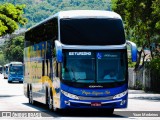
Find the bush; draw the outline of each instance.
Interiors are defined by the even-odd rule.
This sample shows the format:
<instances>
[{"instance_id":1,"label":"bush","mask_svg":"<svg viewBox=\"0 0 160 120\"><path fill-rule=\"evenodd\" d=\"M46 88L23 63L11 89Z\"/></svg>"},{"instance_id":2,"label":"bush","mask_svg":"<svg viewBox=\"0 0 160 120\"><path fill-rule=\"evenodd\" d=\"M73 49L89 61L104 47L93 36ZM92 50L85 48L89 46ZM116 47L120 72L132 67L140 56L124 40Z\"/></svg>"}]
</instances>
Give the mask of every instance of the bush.
<instances>
[{"instance_id":1,"label":"bush","mask_svg":"<svg viewBox=\"0 0 160 120\"><path fill-rule=\"evenodd\" d=\"M129 58L128 61L128 67L130 68L134 68L136 63L131 61L131 58Z\"/></svg>"},{"instance_id":2,"label":"bush","mask_svg":"<svg viewBox=\"0 0 160 120\"><path fill-rule=\"evenodd\" d=\"M158 57L157 57L153 59L149 62L147 62L145 66L147 67L145 68L151 69L149 70L160 71L160 58Z\"/></svg>"}]
</instances>

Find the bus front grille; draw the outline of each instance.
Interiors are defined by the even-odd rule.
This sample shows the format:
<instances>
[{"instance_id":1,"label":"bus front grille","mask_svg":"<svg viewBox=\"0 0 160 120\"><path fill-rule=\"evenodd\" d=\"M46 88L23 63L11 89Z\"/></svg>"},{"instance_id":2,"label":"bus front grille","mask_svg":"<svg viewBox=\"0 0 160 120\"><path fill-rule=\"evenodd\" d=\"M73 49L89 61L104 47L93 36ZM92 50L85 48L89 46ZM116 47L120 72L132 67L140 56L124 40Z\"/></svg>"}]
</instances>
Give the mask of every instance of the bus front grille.
<instances>
[{"instance_id":1,"label":"bus front grille","mask_svg":"<svg viewBox=\"0 0 160 120\"><path fill-rule=\"evenodd\" d=\"M80 100L112 100L113 98L113 96L103 97L86 97L78 96Z\"/></svg>"}]
</instances>

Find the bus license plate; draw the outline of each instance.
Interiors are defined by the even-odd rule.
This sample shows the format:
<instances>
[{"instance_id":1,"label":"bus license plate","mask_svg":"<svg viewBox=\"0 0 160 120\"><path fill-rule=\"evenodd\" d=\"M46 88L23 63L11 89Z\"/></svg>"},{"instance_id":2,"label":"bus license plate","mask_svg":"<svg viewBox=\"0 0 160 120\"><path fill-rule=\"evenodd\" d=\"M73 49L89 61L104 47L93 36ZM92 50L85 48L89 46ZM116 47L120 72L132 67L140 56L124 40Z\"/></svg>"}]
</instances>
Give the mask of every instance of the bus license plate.
<instances>
[{"instance_id":1,"label":"bus license plate","mask_svg":"<svg viewBox=\"0 0 160 120\"><path fill-rule=\"evenodd\" d=\"M101 103L93 102L95 103L91 103L91 106L101 106Z\"/></svg>"}]
</instances>

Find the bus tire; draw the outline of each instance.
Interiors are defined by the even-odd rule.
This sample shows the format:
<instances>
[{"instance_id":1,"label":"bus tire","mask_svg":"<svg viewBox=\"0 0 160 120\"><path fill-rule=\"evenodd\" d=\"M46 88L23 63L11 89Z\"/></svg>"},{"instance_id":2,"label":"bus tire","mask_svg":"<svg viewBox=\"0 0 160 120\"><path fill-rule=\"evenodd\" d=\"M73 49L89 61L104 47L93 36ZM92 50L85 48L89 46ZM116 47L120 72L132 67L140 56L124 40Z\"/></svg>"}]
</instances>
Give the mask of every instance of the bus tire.
<instances>
[{"instance_id":1,"label":"bus tire","mask_svg":"<svg viewBox=\"0 0 160 120\"><path fill-rule=\"evenodd\" d=\"M51 95L49 99L50 99L48 102L48 106L49 110L53 110L53 99L51 97Z\"/></svg>"},{"instance_id":2,"label":"bus tire","mask_svg":"<svg viewBox=\"0 0 160 120\"><path fill-rule=\"evenodd\" d=\"M53 98L51 90L50 93L48 96L48 106L49 110L53 110Z\"/></svg>"},{"instance_id":3,"label":"bus tire","mask_svg":"<svg viewBox=\"0 0 160 120\"><path fill-rule=\"evenodd\" d=\"M53 106L53 111L55 112L59 112L61 110Z\"/></svg>"},{"instance_id":4,"label":"bus tire","mask_svg":"<svg viewBox=\"0 0 160 120\"><path fill-rule=\"evenodd\" d=\"M114 109L115 108L109 108L111 109L107 109L107 115L113 115Z\"/></svg>"},{"instance_id":5,"label":"bus tire","mask_svg":"<svg viewBox=\"0 0 160 120\"><path fill-rule=\"evenodd\" d=\"M27 83L27 98L29 98L29 85Z\"/></svg>"},{"instance_id":6,"label":"bus tire","mask_svg":"<svg viewBox=\"0 0 160 120\"><path fill-rule=\"evenodd\" d=\"M29 90L29 102L30 104L34 104L33 96L32 89L31 87Z\"/></svg>"},{"instance_id":7,"label":"bus tire","mask_svg":"<svg viewBox=\"0 0 160 120\"><path fill-rule=\"evenodd\" d=\"M12 81L8 81L8 83L12 83Z\"/></svg>"}]
</instances>

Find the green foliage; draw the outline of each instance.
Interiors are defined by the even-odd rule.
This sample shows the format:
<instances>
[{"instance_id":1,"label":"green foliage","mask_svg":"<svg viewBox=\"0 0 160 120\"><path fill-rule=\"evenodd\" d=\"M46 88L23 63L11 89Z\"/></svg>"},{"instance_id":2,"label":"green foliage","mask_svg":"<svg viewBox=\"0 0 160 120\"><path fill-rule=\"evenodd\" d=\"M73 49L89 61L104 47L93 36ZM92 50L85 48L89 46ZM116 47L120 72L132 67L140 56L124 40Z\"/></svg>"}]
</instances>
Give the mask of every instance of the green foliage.
<instances>
[{"instance_id":1,"label":"green foliage","mask_svg":"<svg viewBox=\"0 0 160 120\"><path fill-rule=\"evenodd\" d=\"M13 40L6 41L4 47L4 51L5 59L9 61L22 61L23 63L23 56L24 42L24 36L19 36L12 39Z\"/></svg>"},{"instance_id":2,"label":"green foliage","mask_svg":"<svg viewBox=\"0 0 160 120\"><path fill-rule=\"evenodd\" d=\"M160 19L160 14L159 13L160 9L159 5L160 7L160 1L158 0L154 0L152 6L153 10L152 14L156 17L154 18ZM158 28L160 31L160 20L158 22L157 20L155 26L157 30Z\"/></svg>"},{"instance_id":3,"label":"green foliage","mask_svg":"<svg viewBox=\"0 0 160 120\"><path fill-rule=\"evenodd\" d=\"M134 88L134 89L138 90L142 90L143 89L142 82L141 84L140 80L136 80L136 82Z\"/></svg>"},{"instance_id":4,"label":"green foliage","mask_svg":"<svg viewBox=\"0 0 160 120\"><path fill-rule=\"evenodd\" d=\"M0 19L0 36L2 36L8 28L7 28L4 24Z\"/></svg>"},{"instance_id":5,"label":"green foliage","mask_svg":"<svg viewBox=\"0 0 160 120\"><path fill-rule=\"evenodd\" d=\"M18 30L18 25L22 25L26 24L27 20L27 19L23 17L23 10L25 6L26 5L14 5L10 3L6 3L4 4L0 4L0 36L2 36L6 34L10 34L14 32L17 28Z\"/></svg>"},{"instance_id":6,"label":"green foliage","mask_svg":"<svg viewBox=\"0 0 160 120\"><path fill-rule=\"evenodd\" d=\"M1 14L0 15L0 20L1 20L3 25L2 28L6 28L2 30L4 31L1 33L0 34L1 36L7 33L11 33L15 31L14 30L18 29L18 26L15 21L5 15Z\"/></svg>"},{"instance_id":7,"label":"green foliage","mask_svg":"<svg viewBox=\"0 0 160 120\"><path fill-rule=\"evenodd\" d=\"M145 48L148 48L151 52L151 57L153 58L155 57L157 53L154 53L156 47L151 47L151 45L152 45L159 42L160 34L159 36L160 28L160 15L159 13L160 9L160 5L159 0L112 0L112 8L113 10L121 15L124 21L126 33L127 40L128 39L136 43L142 49L138 52L139 54L139 58L136 64L136 69L138 68L140 63L142 54ZM141 64L144 65L144 62ZM142 56L145 57L145 56L146 55Z\"/></svg>"},{"instance_id":8,"label":"green foliage","mask_svg":"<svg viewBox=\"0 0 160 120\"><path fill-rule=\"evenodd\" d=\"M129 58L128 61L128 67L130 68L134 68L136 63L131 61L131 58Z\"/></svg>"},{"instance_id":9,"label":"green foliage","mask_svg":"<svg viewBox=\"0 0 160 120\"><path fill-rule=\"evenodd\" d=\"M153 12L152 7L152 1L155 1L153 0L148 1L144 0L112 0L113 4L112 6L113 10L120 14L124 20L127 36L128 38L137 43L137 45L141 46L145 44L146 44L146 47L149 47L150 45L148 40L151 40L153 35L154 35L154 29L153 29L155 24L155 20L156 20L152 13Z\"/></svg>"},{"instance_id":10,"label":"green foliage","mask_svg":"<svg viewBox=\"0 0 160 120\"><path fill-rule=\"evenodd\" d=\"M55 0L57 1L51 0L46 0L48 1L44 1L39 3L35 5L32 5L32 8L31 6L27 6L26 11L26 16L30 21L26 26L27 28L35 24L56 13L63 10L75 10L79 9L77 10L88 9L98 9L105 10L109 9L109 2L107 1L91 0ZM29 8L31 9L28 9Z\"/></svg>"},{"instance_id":11,"label":"green foliage","mask_svg":"<svg viewBox=\"0 0 160 120\"><path fill-rule=\"evenodd\" d=\"M160 86L159 88L160 82L159 83L160 78L159 80L160 76L160 57L155 57L155 58L151 60L151 61L146 63L145 66L149 72L148 71L149 75L148 73L149 76L147 77L151 77L150 78L151 83L150 81L151 86L150 84L151 87L149 87L149 91L150 90L160 93L160 88L159 90Z\"/></svg>"},{"instance_id":12,"label":"green foliage","mask_svg":"<svg viewBox=\"0 0 160 120\"><path fill-rule=\"evenodd\" d=\"M5 64L5 60L3 52L0 52L0 65L4 65Z\"/></svg>"},{"instance_id":13,"label":"green foliage","mask_svg":"<svg viewBox=\"0 0 160 120\"><path fill-rule=\"evenodd\" d=\"M52 15L60 11L65 10L82 10L86 9L99 10L110 10L110 0L1 0L0 3L11 2L9 3L16 4L25 4L26 6L26 8L24 10L25 14L24 14L25 16L28 20L29 21L28 24L25 25L26 28L28 28L34 25L38 22L39 22Z\"/></svg>"},{"instance_id":14,"label":"green foliage","mask_svg":"<svg viewBox=\"0 0 160 120\"><path fill-rule=\"evenodd\" d=\"M160 71L160 58L158 57L155 58L150 61L151 62L146 63L146 68L148 68L154 71Z\"/></svg>"}]
</instances>

